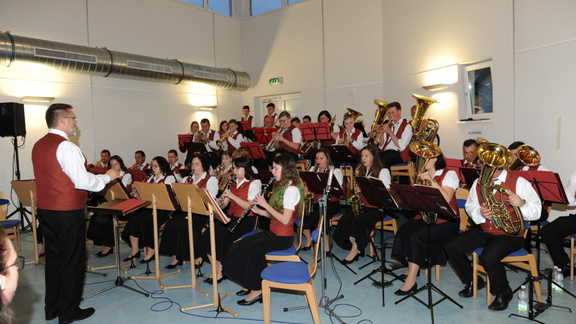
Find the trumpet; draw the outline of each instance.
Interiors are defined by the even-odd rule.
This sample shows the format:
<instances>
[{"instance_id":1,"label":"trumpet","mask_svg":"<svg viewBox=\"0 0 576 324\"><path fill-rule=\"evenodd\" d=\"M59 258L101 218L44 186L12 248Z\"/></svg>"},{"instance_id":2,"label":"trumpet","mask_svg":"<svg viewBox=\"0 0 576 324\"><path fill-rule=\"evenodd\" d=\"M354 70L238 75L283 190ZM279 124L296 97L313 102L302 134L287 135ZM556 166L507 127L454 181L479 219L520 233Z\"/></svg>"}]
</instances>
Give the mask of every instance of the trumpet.
<instances>
[{"instance_id":1,"label":"trumpet","mask_svg":"<svg viewBox=\"0 0 576 324\"><path fill-rule=\"evenodd\" d=\"M229 130L225 132L220 139L216 141L216 143L218 147L222 147L223 144L225 140L229 137L230 137L230 130Z\"/></svg>"},{"instance_id":2,"label":"trumpet","mask_svg":"<svg viewBox=\"0 0 576 324\"><path fill-rule=\"evenodd\" d=\"M138 169L138 163L137 162L133 164L129 169L135 170Z\"/></svg>"},{"instance_id":3,"label":"trumpet","mask_svg":"<svg viewBox=\"0 0 576 324\"><path fill-rule=\"evenodd\" d=\"M254 207L256 203L252 202L244 211L240 217L238 219L232 226L228 227L228 230L233 234L235 233L238 227L244 219L251 211L252 207ZM261 193L261 195L264 195L270 185L275 181L275 177L273 176L267 184L263 186Z\"/></svg>"},{"instance_id":4,"label":"trumpet","mask_svg":"<svg viewBox=\"0 0 576 324\"><path fill-rule=\"evenodd\" d=\"M93 166L94 167L102 167L104 162L104 159L100 159L100 160L94 163Z\"/></svg>"},{"instance_id":5,"label":"trumpet","mask_svg":"<svg viewBox=\"0 0 576 324\"><path fill-rule=\"evenodd\" d=\"M267 145L266 148L267 151L270 151L273 147L277 138L283 134L286 129L287 128L283 128L281 131L277 132L273 138L270 141Z\"/></svg>"}]
</instances>

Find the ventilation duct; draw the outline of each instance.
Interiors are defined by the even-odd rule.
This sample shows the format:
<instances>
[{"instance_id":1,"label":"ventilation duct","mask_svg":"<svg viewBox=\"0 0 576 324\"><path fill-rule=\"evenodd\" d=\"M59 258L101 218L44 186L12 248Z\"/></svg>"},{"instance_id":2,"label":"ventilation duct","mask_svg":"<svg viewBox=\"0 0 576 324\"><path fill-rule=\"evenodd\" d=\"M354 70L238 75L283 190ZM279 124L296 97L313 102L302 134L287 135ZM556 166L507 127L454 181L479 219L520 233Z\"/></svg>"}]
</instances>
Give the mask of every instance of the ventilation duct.
<instances>
[{"instance_id":1,"label":"ventilation duct","mask_svg":"<svg viewBox=\"0 0 576 324\"><path fill-rule=\"evenodd\" d=\"M105 48L96 48L37 39L18 36L7 33L0 33L0 66L9 67L16 62L41 64L59 71L86 74L97 76L119 78L144 81L178 84L184 85L193 82L203 83L220 89L244 91L250 87L250 76L245 72L241 72L228 69L211 67L187 63L176 60L161 59L134 54L112 51Z\"/></svg>"}]
</instances>

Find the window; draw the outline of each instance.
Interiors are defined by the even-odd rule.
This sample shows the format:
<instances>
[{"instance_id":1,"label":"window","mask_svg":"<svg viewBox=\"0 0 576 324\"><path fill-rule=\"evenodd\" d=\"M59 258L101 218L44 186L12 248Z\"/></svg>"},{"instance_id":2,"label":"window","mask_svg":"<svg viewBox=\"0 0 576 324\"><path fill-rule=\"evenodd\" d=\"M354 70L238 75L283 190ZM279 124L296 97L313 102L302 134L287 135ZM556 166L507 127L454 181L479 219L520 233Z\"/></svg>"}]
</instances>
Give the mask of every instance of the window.
<instances>
[{"instance_id":1,"label":"window","mask_svg":"<svg viewBox=\"0 0 576 324\"><path fill-rule=\"evenodd\" d=\"M203 8L204 6L204 0L181 0L181 1L189 3Z\"/></svg>"},{"instance_id":2,"label":"window","mask_svg":"<svg viewBox=\"0 0 576 324\"><path fill-rule=\"evenodd\" d=\"M208 2L209 10L213 11L214 12L222 14L222 15L231 16L231 0L209 0Z\"/></svg>"},{"instance_id":3,"label":"window","mask_svg":"<svg viewBox=\"0 0 576 324\"><path fill-rule=\"evenodd\" d=\"M304 1L306 0L288 0L288 5L290 5Z\"/></svg>"},{"instance_id":4,"label":"window","mask_svg":"<svg viewBox=\"0 0 576 324\"><path fill-rule=\"evenodd\" d=\"M462 76L464 81L464 85L463 90L466 103L464 109L460 109L460 120L483 120L492 118L493 108L493 86L491 72L492 60L488 60L471 64L461 65Z\"/></svg>"},{"instance_id":5,"label":"window","mask_svg":"<svg viewBox=\"0 0 576 324\"><path fill-rule=\"evenodd\" d=\"M251 16L255 16L266 12L282 8L282 0L251 0Z\"/></svg>"}]
</instances>

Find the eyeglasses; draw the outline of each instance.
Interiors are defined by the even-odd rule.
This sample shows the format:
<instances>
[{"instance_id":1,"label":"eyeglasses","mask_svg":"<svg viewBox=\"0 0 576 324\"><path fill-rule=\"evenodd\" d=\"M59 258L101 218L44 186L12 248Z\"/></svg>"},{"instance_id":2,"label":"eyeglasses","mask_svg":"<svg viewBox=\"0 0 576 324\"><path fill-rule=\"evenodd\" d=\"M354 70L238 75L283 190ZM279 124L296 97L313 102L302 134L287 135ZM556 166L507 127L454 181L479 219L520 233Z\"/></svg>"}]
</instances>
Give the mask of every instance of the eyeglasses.
<instances>
[{"instance_id":1,"label":"eyeglasses","mask_svg":"<svg viewBox=\"0 0 576 324\"><path fill-rule=\"evenodd\" d=\"M22 256L17 256L17 258L15 262L11 265L7 266L2 269L0 269L0 272L2 272L11 267L15 266L18 269L16 270L21 270L24 268L25 262L25 258Z\"/></svg>"},{"instance_id":2,"label":"eyeglasses","mask_svg":"<svg viewBox=\"0 0 576 324\"><path fill-rule=\"evenodd\" d=\"M77 121L78 117L75 116L71 117L66 116L68 117L64 117L62 118L67 118L74 119L74 121Z\"/></svg>"}]
</instances>

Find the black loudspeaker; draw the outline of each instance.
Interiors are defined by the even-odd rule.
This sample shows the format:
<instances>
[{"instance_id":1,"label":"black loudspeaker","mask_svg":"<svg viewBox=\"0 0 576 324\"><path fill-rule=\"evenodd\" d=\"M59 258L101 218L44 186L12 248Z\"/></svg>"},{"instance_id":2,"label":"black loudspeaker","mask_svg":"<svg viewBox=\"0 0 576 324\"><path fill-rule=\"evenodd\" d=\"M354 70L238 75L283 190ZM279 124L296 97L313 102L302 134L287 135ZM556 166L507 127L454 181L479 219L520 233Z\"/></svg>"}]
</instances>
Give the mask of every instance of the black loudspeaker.
<instances>
[{"instance_id":1,"label":"black loudspeaker","mask_svg":"<svg viewBox=\"0 0 576 324\"><path fill-rule=\"evenodd\" d=\"M24 109L24 105L20 103L9 102L11 103L0 103L0 137L11 136L26 136L26 131Z\"/></svg>"}]
</instances>

